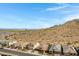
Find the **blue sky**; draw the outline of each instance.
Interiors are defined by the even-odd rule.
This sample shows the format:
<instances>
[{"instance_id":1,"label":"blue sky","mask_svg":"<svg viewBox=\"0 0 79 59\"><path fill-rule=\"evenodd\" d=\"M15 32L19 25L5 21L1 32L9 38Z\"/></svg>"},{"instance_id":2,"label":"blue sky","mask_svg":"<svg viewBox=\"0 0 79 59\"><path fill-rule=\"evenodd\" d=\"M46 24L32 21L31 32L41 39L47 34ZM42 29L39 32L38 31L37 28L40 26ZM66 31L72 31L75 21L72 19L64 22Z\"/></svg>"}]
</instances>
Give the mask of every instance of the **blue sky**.
<instances>
[{"instance_id":1,"label":"blue sky","mask_svg":"<svg viewBox=\"0 0 79 59\"><path fill-rule=\"evenodd\" d=\"M67 21L71 20L75 18L79 18L79 4L77 3L69 3L71 4L67 3L22 3L24 4L20 3L12 4L13 3L9 4L8 3L4 4L3 3L1 4L0 2L0 28L27 28L32 29L37 28L35 29L40 28L45 28L53 26L57 24L61 24Z\"/></svg>"}]
</instances>

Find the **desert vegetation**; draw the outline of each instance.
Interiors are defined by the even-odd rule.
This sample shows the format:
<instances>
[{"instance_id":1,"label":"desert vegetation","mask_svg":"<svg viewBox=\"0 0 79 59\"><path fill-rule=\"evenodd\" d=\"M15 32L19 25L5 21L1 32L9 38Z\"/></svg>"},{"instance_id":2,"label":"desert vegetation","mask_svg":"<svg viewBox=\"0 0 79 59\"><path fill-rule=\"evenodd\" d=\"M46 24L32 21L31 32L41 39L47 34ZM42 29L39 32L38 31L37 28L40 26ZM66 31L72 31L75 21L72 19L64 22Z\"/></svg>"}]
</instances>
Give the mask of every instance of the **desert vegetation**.
<instances>
[{"instance_id":1,"label":"desert vegetation","mask_svg":"<svg viewBox=\"0 0 79 59\"><path fill-rule=\"evenodd\" d=\"M61 25L56 25L52 27L44 29L22 29L24 30L20 29L22 30L18 29L20 30L16 29L12 30L8 29L9 30L4 29L2 30L1 28L0 33L0 39L3 40L3 39L17 41L19 45L20 44L21 45L19 46L24 45L28 43L34 43L34 44L38 42L41 44L47 44L45 45L53 44L68 45L75 47L79 47L79 19L75 19L71 21L69 21Z\"/></svg>"},{"instance_id":2,"label":"desert vegetation","mask_svg":"<svg viewBox=\"0 0 79 59\"><path fill-rule=\"evenodd\" d=\"M35 30L37 29L33 30L35 29L31 30L26 29L28 30L18 30L20 31L16 30L12 31L14 30L10 31L12 30L8 31L10 30L5 31L7 30L2 31L4 30L1 31L5 39L10 40L17 40L17 41L22 43L27 42L34 42L47 43L45 44L52 43L52 44L55 43L66 44L70 44L76 46L78 46L79 38L79 20L78 19L74 19L76 20L69 21L61 25L58 25L57 27L57 25L53 27L45 29L39 29Z\"/></svg>"}]
</instances>

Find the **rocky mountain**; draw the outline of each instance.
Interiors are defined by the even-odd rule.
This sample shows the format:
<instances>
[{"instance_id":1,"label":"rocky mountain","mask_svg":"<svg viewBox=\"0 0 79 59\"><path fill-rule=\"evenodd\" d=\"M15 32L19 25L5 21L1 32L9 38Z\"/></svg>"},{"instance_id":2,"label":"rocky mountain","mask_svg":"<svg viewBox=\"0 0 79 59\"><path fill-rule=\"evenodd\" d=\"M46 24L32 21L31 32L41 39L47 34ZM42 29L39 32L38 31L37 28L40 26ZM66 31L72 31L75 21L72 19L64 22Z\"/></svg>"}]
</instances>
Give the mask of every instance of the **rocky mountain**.
<instances>
[{"instance_id":1,"label":"rocky mountain","mask_svg":"<svg viewBox=\"0 0 79 59\"><path fill-rule=\"evenodd\" d=\"M43 44L49 44L49 43L53 44L57 43L55 44L61 44L65 45L66 44L76 46L78 47L79 45L79 19L75 19L71 21L69 21L61 25L56 25L56 26L45 29L41 29L31 30L25 30L17 31L19 30L12 32L14 31L7 31L15 34L5 35L5 39L12 40L16 40L21 43L33 42L31 43L39 42ZM6 30L5 32L7 32ZM2 31L1 32L2 34Z\"/></svg>"}]
</instances>

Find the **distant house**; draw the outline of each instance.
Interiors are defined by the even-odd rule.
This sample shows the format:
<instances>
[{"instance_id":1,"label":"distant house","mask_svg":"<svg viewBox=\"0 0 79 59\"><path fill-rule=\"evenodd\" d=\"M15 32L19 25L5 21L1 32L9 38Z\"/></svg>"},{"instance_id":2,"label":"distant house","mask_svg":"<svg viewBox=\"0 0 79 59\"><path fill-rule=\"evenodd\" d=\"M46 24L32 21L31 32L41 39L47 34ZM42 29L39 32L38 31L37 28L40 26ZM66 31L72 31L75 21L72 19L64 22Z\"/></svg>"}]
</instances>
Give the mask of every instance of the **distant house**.
<instances>
[{"instance_id":1,"label":"distant house","mask_svg":"<svg viewBox=\"0 0 79 59\"><path fill-rule=\"evenodd\" d=\"M44 54L46 54L46 53L48 50L48 45L47 44L43 44L37 43L35 46L35 50L36 50Z\"/></svg>"},{"instance_id":2,"label":"distant house","mask_svg":"<svg viewBox=\"0 0 79 59\"><path fill-rule=\"evenodd\" d=\"M66 45L63 46L63 51L64 55L77 55L77 52L74 47Z\"/></svg>"},{"instance_id":3,"label":"distant house","mask_svg":"<svg viewBox=\"0 0 79 59\"><path fill-rule=\"evenodd\" d=\"M53 44L55 45L51 45L49 48L49 53L55 54L59 54L59 56L62 52L61 45L59 44Z\"/></svg>"},{"instance_id":4,"label":"distant house","mask_svg":"<svg viewBox=\"0 0 79 59\"><path fill-rule=\"evenodd\" d=\"M9 41L9 46L13 45L17 43L17 41L11 41L10 43Z\"/></svg>"},{"instance_id":5,"label":"distant house","mask_svg":"<svg viewBox=\"0 0 79 59\"><path fill-rule=\"evenodd\" d=\"M4 46L8 45L9 41L4 39L2 39L1 41L0 39L0 44Z\"/></svg>"},{"instance_id":6,"label":"distant house","mask_svg":"<svg viewBox=\"0 0 79 59\"><path fill-rule=\"evenodd\" d=\"M79 47L74 48L76 49L78 57L79 55Z\"/></svg>"},{"instance_id":7,"label":"distant house","mask_svg":"<svg viewBox=\"0 0 79 59\"><path fill-rule=\"evenodd\" d=\"M32 43L28 43L26 46L26 49L33 50L34 45Z\"/></svg>"},{"instance_id":8,"label":"distant house","mask_svg":"<svg viewBox=\"0 0 79 59\"><path fill-rule=\"evenodd\" d=\"M7 44L6 43L5 41L1 41L0 39L0 44L3 45Z\"/></svg>"},{"instance_id":9,"label":"distant house","mask_svg":"<svg viewBox=\"0 0 79 59\"><path fill-rule=\"evenodd\" d=\"M37 42L34 46L33 49L35 49L39 47L41 45Z\"/></svg>"}]
</instances>

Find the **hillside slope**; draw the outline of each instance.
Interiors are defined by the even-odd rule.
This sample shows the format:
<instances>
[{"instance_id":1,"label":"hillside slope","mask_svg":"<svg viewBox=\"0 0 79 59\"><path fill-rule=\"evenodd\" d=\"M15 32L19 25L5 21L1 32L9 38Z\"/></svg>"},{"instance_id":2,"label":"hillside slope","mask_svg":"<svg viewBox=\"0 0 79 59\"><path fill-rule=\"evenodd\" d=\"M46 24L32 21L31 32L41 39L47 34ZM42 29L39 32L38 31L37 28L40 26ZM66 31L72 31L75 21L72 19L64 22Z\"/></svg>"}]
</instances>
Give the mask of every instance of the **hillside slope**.
<instances>
[{"instance_id":1,"label":"hillside slope","mask_svg":"<svg viewBox=\"0 0 79 59\"><path fill-rule=\"evenodd\" d=\"M31 42L36 43L34 42L39 42L43 44L47 44L52 43L52 44L56 43L61 44L68 44L76 46L79 46L79 19L75 19L71 21L69 21L61 25L58 25L50 28L44 29L30 30L26 30L14 32L15 33L7 36L7 34L5 38L5 39L12 40L16 40L21 43Z\"/></svg>"}]
</instances>

